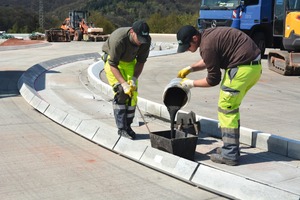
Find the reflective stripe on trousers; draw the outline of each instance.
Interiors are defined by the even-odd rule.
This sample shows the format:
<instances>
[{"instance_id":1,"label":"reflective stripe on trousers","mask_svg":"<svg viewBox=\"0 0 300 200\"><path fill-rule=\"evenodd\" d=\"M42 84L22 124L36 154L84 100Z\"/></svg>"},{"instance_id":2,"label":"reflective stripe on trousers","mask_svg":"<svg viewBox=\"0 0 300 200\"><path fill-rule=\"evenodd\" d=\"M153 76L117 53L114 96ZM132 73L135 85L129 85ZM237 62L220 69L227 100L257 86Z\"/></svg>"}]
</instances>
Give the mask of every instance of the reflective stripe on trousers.
<instances>
[{"instance_id":1,"label":"reflective stripe on trousers","mask_svg":"<svg viewBox=\"0 0 300 200\"><path fill-rule=\"evenodd\" d=\"M127 129L133 121L134 116L137 103L137 100L138 92L133 92L132 98L128 98L125 102L120 102L116 101L116 91L113 103L113 107L114 115L117 127L120 129ZM134 60L130 62L126 62L120 61L118 67L119 70L125 80L126 81L131 80L134 74L135 67L136 63L136 60ZM118 85L118 81L115 77L111 71L110 66L106 61L104 68L108 82L113 88L117 83ZM136 81L136 85L138 89L138 81ZM108 58L109 60L109 55Z\"/></svg>"},{"instance_id":2,"label":"reflective stripe on trousers","mask_svg":"<svg viewBox=\"0 0 300 200\"><path fill-rule=\"evenodd\" d=\"M131 123L132 123L135 116L135 112L136 106L118 105L120 104L113 103L113 108L115 119L116 124L118 129L125 129L125 130L130 127Z\"/></svg>"},{"instance_id":3,"label":"reflective stripe on trousers","mask_svg":"<svg viewBox=\"0 0 300 200\"><path fill-rule=\"evenodd\" d=\"M244 97L251 87L256 84L260 77L262 68L260 64L256 65L242 65L235 68L230 68L226 70L221 84L219 99L218 104L218 117L220 125L222 136L223 143L222 152L222 156L229 159L236 160L238 159L239 155L240 119L239 107Z\"/></svg>"}]
</instances>

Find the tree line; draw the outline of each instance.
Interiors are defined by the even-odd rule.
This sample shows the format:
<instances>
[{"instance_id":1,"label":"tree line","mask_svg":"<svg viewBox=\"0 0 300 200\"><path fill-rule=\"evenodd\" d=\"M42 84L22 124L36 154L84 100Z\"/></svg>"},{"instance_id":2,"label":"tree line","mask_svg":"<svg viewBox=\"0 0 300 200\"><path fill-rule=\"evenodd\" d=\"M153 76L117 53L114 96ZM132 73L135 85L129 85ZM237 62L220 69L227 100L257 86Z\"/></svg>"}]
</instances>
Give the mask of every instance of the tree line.
<instances>
[{"instance_id":1,"label":"tree line","mask_svg":"<svg viewBox=\"0 0 300 200\"><path fill-rule=\"evenodd\" d=\"M80 0L77 1L63 0L44 1L44 10L43 14L44 18L44 29L42 29L39 22L40 17L39 12L39 1L37 0L30 1L30 5L27 1L17 0L16 5L10 4L1 4L1 0L0 1L0 30L3 30L9 33L20 33L43 32L47 29L54 28L59 28L61 24L68 15L69 10L88 10L91 14L87 22L93 22L96 27L102 27L106 33L110 33L118 27L129 26L136 20L141 19L146 20L150 27L152 33L176 33L180 26L188 24L196 26L199 11L200 3L198 0L142 0L138 1L134 0L113 0L109 1L105 0L92 0L88 1Z\"/></svg>"}]
</instances>

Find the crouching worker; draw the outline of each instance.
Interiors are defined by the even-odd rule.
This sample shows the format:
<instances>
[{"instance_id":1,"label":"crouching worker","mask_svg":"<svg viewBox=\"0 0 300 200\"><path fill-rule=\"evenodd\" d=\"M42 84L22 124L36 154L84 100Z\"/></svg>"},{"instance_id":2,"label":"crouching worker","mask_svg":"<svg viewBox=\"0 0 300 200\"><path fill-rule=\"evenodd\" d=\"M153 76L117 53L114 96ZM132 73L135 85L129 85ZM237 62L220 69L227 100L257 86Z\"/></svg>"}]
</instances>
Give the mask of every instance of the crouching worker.
<instances>
[{"instance_id":1,"label":"crouching worker","mask_svg":"<svg viewBox=\"0 0 300 200\"><path fill-rule=\"evenodd\" d=\"M114 91L113 108L115 120L118 130L118 135L132 139L136 138L136 133L132 130L131 125L134 118L137 101L138 91L137 93L138 83L138 79L143 70L144 65L148 57L150 49L151 39L149 32L149 26L143 21L137 21L133 23L132 27L123 27L115 30L104 44L101 50L105 53L103 57L105 62L104 69L109 83Z\"/></svg>"}]
</instances>

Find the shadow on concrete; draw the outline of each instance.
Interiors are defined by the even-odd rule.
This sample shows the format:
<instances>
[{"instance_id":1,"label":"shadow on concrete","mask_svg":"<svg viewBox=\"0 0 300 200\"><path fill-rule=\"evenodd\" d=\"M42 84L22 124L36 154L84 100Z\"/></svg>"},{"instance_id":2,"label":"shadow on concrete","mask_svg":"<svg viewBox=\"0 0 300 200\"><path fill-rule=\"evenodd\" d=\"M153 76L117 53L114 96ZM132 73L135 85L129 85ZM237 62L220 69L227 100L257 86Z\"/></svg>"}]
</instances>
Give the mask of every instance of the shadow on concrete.
<instances>
[{"instance_id":1,"label":"shadow on concrete","mask_svg":"<svg viewBox=\"0 0 300 200\"><path fill-rule=\"evenodd\" d=\"M0 71L0 98L4 98L9 97L16 96L20 95L18 88L18 81L24 72L25 71L21 71L15 70L17 71Z\"/></svg>"},{"instance_id":2,"label":"shadow on concrete","mask_svg":"<svg viewBox=\"0 0 300 200\"><path fill-rule=\"evenodd\" d=\"M45 85L47 74L51 74L62 73L54 70L50 70L48 71L43 72L45 73L40 74L40 75L36 81L35 80L35 84L34 86L36 91L40 91L45 89L46 87ZM42 66L41 66L38 64L33 67L41 67L42 69Z\"/></svg>"}]
</instances>

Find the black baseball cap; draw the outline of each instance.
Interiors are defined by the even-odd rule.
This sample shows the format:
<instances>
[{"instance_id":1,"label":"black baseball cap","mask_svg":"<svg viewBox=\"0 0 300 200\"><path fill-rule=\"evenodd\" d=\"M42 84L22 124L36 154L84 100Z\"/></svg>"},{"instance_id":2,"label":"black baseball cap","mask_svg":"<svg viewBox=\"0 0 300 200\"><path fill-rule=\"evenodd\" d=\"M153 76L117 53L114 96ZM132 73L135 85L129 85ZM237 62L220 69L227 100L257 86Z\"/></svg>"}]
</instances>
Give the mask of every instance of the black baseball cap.
<instances>
[{"instance_id":1,"label":"black baseball cap","mask_svg":"<svg viewBox=\"0 0 300 200\"><path fill-rule=\"evenodd\" d=\"M177 52L180 53L187 51L187 50L190 46L190 42L191 42L193 36L199 34L198 30L194 27L190 25L186 25L179 29L178 33L177 31L177 35L178 47Z\"/></svg>"},{"instance_id":2,"label":"black baseball cap","mask_svg":"<svg viewBox=\"0 0 300 200\"><path fill-rule=\"evenodd\" d=\"M133 31L137 34L138 39L140 43L145 43L149 42L150 38L149 33L149 27L147 23L141 20L134 22L132 26Z\"/></svg>"}]
</instances>

